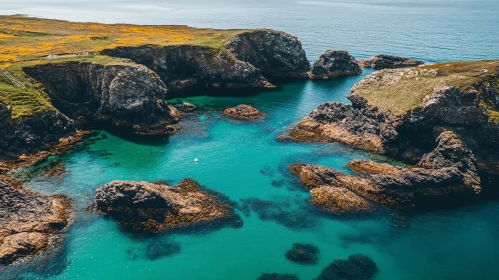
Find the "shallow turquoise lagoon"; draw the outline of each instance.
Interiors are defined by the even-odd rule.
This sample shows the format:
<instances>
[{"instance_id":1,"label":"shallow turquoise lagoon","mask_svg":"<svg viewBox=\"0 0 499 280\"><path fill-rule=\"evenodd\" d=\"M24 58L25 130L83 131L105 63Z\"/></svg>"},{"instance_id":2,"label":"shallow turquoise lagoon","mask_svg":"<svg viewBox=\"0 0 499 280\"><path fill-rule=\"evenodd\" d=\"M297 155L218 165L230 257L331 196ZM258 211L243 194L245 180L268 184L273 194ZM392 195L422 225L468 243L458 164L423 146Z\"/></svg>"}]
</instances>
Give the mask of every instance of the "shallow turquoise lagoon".
<instances>
[{"instance_id":1,"label":"shallow turquoise lagoon","mask_svg":"<svg viewBox=\"0 0 499 280\"><path fill-rule=\"evenodd\" d=\"M68 173L60 179L43 178L44 164L29 171L27 187L46 194L64 193L74 198L77 206L77 218L68 235L64 254L38 268L19 267L0 271L0 279L93 279L254 280L262 273L294 273L304 280L314 279L330 262L358 253L370 256L380 268L377 280L494 280L499 278L499 202L487 201L464 208L415 215L402 219L389 213L357 219L341 219L320 215L307 202L308 194L287 170L288 165L295 162L320 164L345 170L345 163L354 158L367 158L372 156L338 144L277 143L276 136L325 101L349 102L346 98L352 85L370 72L361 76L324 82L302 81L283 85L277 92L264 92L248 97L195 97L184 100L200 106L203 110L187 115L182 121L183 130L166 142L153 144L135 143L102 132L87 141L88 145L61 158L52 158L53 163L64 162ZM156 0L130 1L115 0L95 1L24 0L1 3L0 14L25 14L69 20L150 24L186 24L197 27L236 28L272 28L288 32L300 38L310 60L314 60L328 48L349 50L358 59L385 52L424 60L433 63L456 60L497 59L499 54L499 2L495 0L377 0L265 1L261 0L165 1ZM175 184L189 176L208 188L220 192L239 205L243 226L193 232L140 237L123 233L115 222L84 211L91 204L95 188L112 180L164 180ZM283 254L296 242L310 243L320 247L320 264L313 266L301 266L287 261ZM222 108L248 102L268 114L264 122L251 123L229 120L221 115ZM170 248L165 253L157 248Z\"/></svg>"},{"instance_id":2,"label":"shallow turquoise lagoon","mask_svg":"<svg viewBox=\"0 0 499 280\"><path fill-rule=\"evenodd\" d=\"M184 99L204 109L185 116L181 123L184 129L166 142L152 144L134 143L103 132L88 140L88 145L61 158L51 158L52 163L65 163L67 173L61 178L50 179L43 176L44 168L50 161L30 170L28 174L32 178L27 187L46 194L66 193L75 199L78 211L76 221L69 233L64 254L46 265L44 269L20 268L3 272L6 279L228 279L254 280L264 272L293 273L304 279L313 279L333 260L347 258L350 254L361 253L372 257L380 269L379 279L497 279L499 268L495 265L498 255L499 203L485 202L468 208L415 215L404 219L388 213L358 219L323 216L307 203L309 195L287 169L288 165L295 162L322 164L347 171L344 166L350 159L373 157L365 153L337 144L282 143L275 140L278 135L286 131L288 125L301 119L319 104L328 101L347 102L346 96L351 86L363 77L352 77L334 81L320 82L303 81L283 85L279 91L262 93L248 97L196 97ZM186 177L193 178L207 188L220 192L236 203L243 221L242 227L228 227L146 237L135 236L122 232L115 222L84 211L91 204L95 188L112 180L165 180L175 185ZM320 250L320 264L312 266L301 266L288 261L283 254L296 242L315 244ZM248 103L268 113L265 121L252 123L230 120L221 114L221 109L240 103ZM158 252L157 248L171 248L168 252ZM244 211L244 205L250 205L250 211Z\"/></svg>"}]
</instances>

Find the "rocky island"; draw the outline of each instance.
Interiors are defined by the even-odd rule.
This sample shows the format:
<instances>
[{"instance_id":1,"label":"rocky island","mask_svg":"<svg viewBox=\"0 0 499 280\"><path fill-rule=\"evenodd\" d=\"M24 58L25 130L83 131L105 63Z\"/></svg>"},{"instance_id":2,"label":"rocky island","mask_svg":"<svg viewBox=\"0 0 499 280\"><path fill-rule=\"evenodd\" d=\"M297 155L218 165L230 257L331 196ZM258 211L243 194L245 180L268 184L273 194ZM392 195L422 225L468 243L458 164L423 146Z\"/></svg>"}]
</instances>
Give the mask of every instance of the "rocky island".
<instances>
[{"instance_id":1,"label":"rocky island","mask_svg":"<svg viewBox=\"0 0 499 280\"><path fill-rule=\"evenodd\" d=\"M203 223L213 222L219 220L228 220L236 215L230 205L221 201L211 192L202 191L198 183L190 179L185 179L179 185L172 187L159 182L154 183L125 181L114 181L102 186L96 190L96 207L103 214L117 220L124 229L154 233L185 227L191 227Z\"/></svg>"},{"instance_id":2,"label":"rocky island","mask_svg":"<svg viewBox=\"0 0 499 280\"><path fill-rule=\"evenodd\" d=\"M376 69L377 70L388 69L392 69L412 67L423 65L424 63L423 61L415 60L408 58L397 56L384 54L380 54L368 59L359 60L358 63L360 67Z\"/></svg>"},{"instance_id":3,"label":"rocky island","mask_svg":"<svg viewBox=\"0 0 499 280\"><path fill-rule=\"evenodd\" d=\"M321 191L321 198L334 204L329 209L333 211L342 211L342 203L346 203L355 209L369 205L365 201L394 206L425 208L467 203L476 199L479 195L497 191L496 187L499 177L498 161L499 135L497 96L499 96L498 81L499 61L479 61L450 63L399 70L385 70L374 73L355 85L348 97L353 104L327 103L321 105L292 129L286 139L297 141L327 142L336 141L358 148L393 157L407 163L406 167L363 160L351 161L348 166L357 174L347 175L334 169L311 165L295 164L289 169L301 178L302 182L311 190L328 188L328 193ZM340 202L334 203L341 194L348 192L348 196Z\"/></svg>"}]
</instances>

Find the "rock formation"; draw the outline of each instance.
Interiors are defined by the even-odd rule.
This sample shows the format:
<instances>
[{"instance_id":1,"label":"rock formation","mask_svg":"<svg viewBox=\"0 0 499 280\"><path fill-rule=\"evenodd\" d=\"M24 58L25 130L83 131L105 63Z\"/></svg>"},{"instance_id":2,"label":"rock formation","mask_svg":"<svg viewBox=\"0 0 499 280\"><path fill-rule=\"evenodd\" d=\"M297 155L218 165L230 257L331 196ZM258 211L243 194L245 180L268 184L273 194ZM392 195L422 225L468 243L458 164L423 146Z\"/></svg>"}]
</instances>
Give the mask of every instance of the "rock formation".
<instances>
[{"instance_id":1,"label":"rock formation","mask_svg":"<svg viewBox=\"0 0 499 280\"><path fill-rule=\"evenodd\" d=\"M384 54L380 54L373 57L369 59L359 60L358 63L360 67L376 69L377 70L388 69L403 68L419 66L424 64L424 62L403 57L396 56Z\"/></svg>"},{"instance_id":2,"label":"rock formation","mask_svg":"<svg viewBox=\"0 0 499 280\"><path fill-rule=\"evenodd\" d=\"M336 141L373 152L394 157L407 162L412 166L403 167L364 161L353 161L348 166L358 174L353 177L328 168L299 165L292 166L291 170L300 177L309 188L318 188L313 192L321 194L323 201L332 203L331 211L340 211L338 199L339 188L344 188L364 199L387 205L401 205L405 207L435 207L471 201L484 191L495 191L499 172L498 165L499 127L496 123L496 108L492 99L499 94L497 87L497 73L499 61L480 61L476 62L436 65L400 70L385 70L372 74L353 87L349 98L353 104L327 103L321 105L292 129L284 139L298 141ZM353 196L339 200L351 203ZM319 188L328 187L328 192Z\"/></svg>"},{"instance_id":3,"label":"rock formation","mask_svg":"<svg viewBox=\"0 0 499 280\"><path fill-rule=\"evenodd\" d=\"M65 232L71 221L71 212L72 212L70 200L65 196L45 196L29 191L16 188L8 181L0 179L0 265L7 265L21 258L33 255L49 247L60 246Z\"/></svg>"},{"instance_id":4,"label":"rock formation","mask_svg":"<svg viewBox=\"0 0 499 280\"><path fill-rule=\"evenodd\" d=\"M191 112L197 109L198 108L194 105L189 103L184 103L186 102L179 104L174 104L173 107L175 107L178 111L183 112Z\"/></svg>"},{"instance_id":5,"label":"rock formation","mask_svg":"<svg viewBox=\"0 0 499 280\"><path fill-rule=\"evenodd\" d=\"M362 70L357 62L354 57L350 55L347 51L328 50L315 62L310 71L309 76L312 79L330 79L345 76L359 75L362 74Z\"/></svg>"},{"instance_id":6,"label":"rock formation","mask_svg":"<svg viewBox=\"0 0 499 280\"><path fill-rule=\"evenodd\" d=\"M316 246L309 244L294 243L290 250L287 251L285 255L287 259L293 262L304 265L313 265L318 264L319 260L319 250Z\"/></svg>"},{"instance_id":7,"label":"rock formation","mask_svg":"<svg viewBox=\"0 0 499 280\"><path fill-rule=\"evenodd\" d=\"M167 93L167 88L157 75L144 66L131 64L120 64L105 65L83 62L70 62L57 64L46 64L24 69L26 73L43 83L47 88L47 92L52 99L53 104L63 113L76 120L80 124L107 128L129 134L142 135L172 135L178 128L174 125L179 119L179 113L165 101Z\"/></svg>"},{"instance_id":8,"label":"rock formation","mask_svg":"<svg viewBox=\"0 0 499 280\"><path fill-rule=\"evenodd\" d=\"M257 280L296 280L300 279L295 275L291 274L287 274L269 273L264 273L259 277L258 276Z\"/></svg>"},{"instance_id":9,"label":"rock formation","mask_svg":"<svg viewBox=\"0 0 499 280\"><path fill-rule=\"evenodd\" d=\"M244 32L234 37L228 45L229 52L233 54L235 58L249 63L260 70L263 76L270 79L275 78L307 78L307 74L310 68L310 64L302 47L301 43L297 38L283 32L268 30L257 30L253 31Z\"/></svg>"},{"instance_id":10,"label":"rock formation","mask_svg":"<svg viewBox=\"0 0 499 280\"><path fill-rule=\"evenodd\" d=\"M323 270L318 277L317 280L335 280L339 279L344 280L368 280L375 279L375 277L379 271L378 267L372 259L364 255L358 254L349 256L347 260L336 260L324 269Z\"/></svg>"},{"instance_id":11,"label":"rock formation","mask_svg":"<svg viewBox=\"0 0 499 280\"><path fill-rule=\"evenodd\" d=\"M196 181L185 179L177 186L171 187L159 182L155 183L126 181L114 181L104 185L96 190L96 207L102 213L115 219L126 229L154 233L206 223L228 219L235 215L231 206L222 201L212 193L202 190Z\"/></svg>"},{"instance_id":12,"label":"rock formation","mask_svg":"<svg viewBox=\"0 0 499 280\"><path fill-rule=\"evenodd\" d=\"M245 120L252 120L252 121L264 119L265 115L264 113L255 108L250 105L244 104L240 104L235 107L231 108L227 108L224 112L225 115L233 118Z\"/></svg>"}]
</instances>

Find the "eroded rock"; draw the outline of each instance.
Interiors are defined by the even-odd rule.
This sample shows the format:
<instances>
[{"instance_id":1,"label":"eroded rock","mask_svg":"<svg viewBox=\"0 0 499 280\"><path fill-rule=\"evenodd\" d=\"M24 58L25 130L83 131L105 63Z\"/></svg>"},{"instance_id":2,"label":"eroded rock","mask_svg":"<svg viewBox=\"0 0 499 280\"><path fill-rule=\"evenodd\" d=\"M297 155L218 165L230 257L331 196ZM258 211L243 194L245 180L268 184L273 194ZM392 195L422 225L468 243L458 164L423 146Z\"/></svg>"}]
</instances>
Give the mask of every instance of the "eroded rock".
<instances>
[{"instance_id":1,"label":"eroded rock","mask_svg":"<svg viewBox=\"0 0 499 280\"><path fill-rule=\"evenodd\" d=\"M245 120L250 120L254 121L263 119L265 116L265 114L259 110L255 108L250 105L244 104L240 104L235 107L229 108L223 111L225 115L233 118Z\"/></svg>"},{"instance_id":2,"label":"eroded rock","mask_svg":"<svg viewBox=\"0 0 499 280\"><path fill-rule=\"evenodd\" d=\"M322 271L316 280L339 280L337 279L346 280L369 280L374 279L377 274L378 274L379 270L375 262L370 258L364 255L358 254L349 256L347 260L336 260L325 268Z\"/></svg>"},{"instance_id":3,"label":"eroded rock","mask_svg":"<svg viewBox=\"0 0 499 280\"><path fill-rule=\"evenodd\" d=\"M353 56L352 56L346 51L328 50L315 62L310 71L309 76L312 79L330 79L339 77L344 76L349 76L358 75L362 74L362 70L357 62Z\"/></svg>"},{"instance_id":4,"label":"eroded rock","mask_svg":"<svg viewBox=\"0 0 499 280\"><path fill-rule=\"evenodd\" d=\"M422 65L424 64L424 62L403 57L396 56L384 54L380 54L373 57L369 59L359 60L358 62L361 67L368 68L372 68L378 70L390 68L390 69L412 67Z\"/></svg>"},{"instance_id":5,"label":"eroded rock","mask_svg":"<svg viewBox=\"0 0 499 280\"><path fill-rule=\"evenodd\" d=\"M96 189L96 207L103 214L111 217L116 220L126 229L155 233L174 229L187 227L219 220L230 219L235 215L232 206L224 202L213 193L202 190L197 182L190 179L185 179L179 185L172 187L159 182L154 183L127 181L114 181Z\"/></svg>"},{"instance_id":6,"label":"eroded rock","mask_svg":"<svg viewBox=\"0 0 499 280\"><path fill-rule=\"evenodd\" d=\"M21 258L33 255L47 248L49 244L52 246L60 246L65 231L71 223L72 208L71 207L70 199L65 196L45 196L29 191L15 188L10 182L0 179L0 265L4 265L9 264Z\"/></svg>"},{"instance_id":7,"label":"eroded rock","mask_svg":"<svg viewBox=\"0 0 499 280\"><path fill-rule=\"evenodd\" d=\"M313 265L318 264L319 260L319 250L316 246L309 244L294 243L290 250L287 251L285 255L287 259L293 262L303 265Z\"/></svg>"}]
</instances>

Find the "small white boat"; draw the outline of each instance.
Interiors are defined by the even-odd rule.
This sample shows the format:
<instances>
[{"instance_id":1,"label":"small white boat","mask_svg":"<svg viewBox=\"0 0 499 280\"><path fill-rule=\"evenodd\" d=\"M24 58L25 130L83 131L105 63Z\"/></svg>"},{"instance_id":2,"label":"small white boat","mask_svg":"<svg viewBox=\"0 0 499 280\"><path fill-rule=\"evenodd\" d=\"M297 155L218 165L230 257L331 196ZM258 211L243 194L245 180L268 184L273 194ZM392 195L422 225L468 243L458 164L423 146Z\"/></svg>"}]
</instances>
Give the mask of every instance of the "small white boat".
<instances>
[{"instance_id":1,"label":"small white boat","mask_svg":"<svg viewBox=\"0 0 499 280\"><path fill-rule=\"evenodd\" d=\"M194 162L198 162L198 158L196 158L195 157Z\"/></svg>"}]
</instances>

